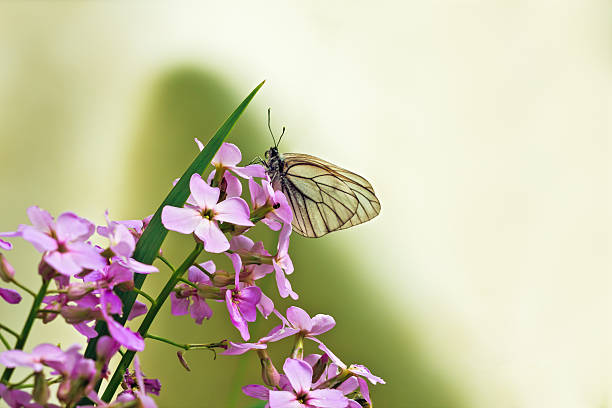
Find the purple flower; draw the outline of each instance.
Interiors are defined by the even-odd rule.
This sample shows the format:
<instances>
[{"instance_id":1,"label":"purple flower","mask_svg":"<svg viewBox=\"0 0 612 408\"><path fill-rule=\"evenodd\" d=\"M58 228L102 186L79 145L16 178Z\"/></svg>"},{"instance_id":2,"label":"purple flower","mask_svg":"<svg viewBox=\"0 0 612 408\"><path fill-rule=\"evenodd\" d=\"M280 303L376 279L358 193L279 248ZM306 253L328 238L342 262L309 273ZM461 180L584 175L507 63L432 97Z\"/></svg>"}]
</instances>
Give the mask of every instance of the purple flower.
<instances>
[{"instance_id":1,"label":"purple flower","mask_svg":"<svg viewBox=\"0 0 612 408\"><path fill-rule=\"evenodd\" d=\"M264 167L260 165L255 164L242 167L236 166L242 159L241 153L238 147L230 143L223 143L222 145L213 158L211 164L217 169L225 169L233 171L237 175L243 178L248 179L255 177L266 178L266 173ZM204 149L202 143L197 139L195 139L200 150Z\"/></svg>"},{"instance_id":2,"label":"purple flower","mask_svg":"<svg viewBox=\"0 0 612 408\"><path fill-rule=\"evenodd\" d=\"M21 295L15 290L11 289L4 288L0 288L0 297L10 304L15 304L19 303L22 299Z\"/></svg>"},{"instance_id":3,"label":"purple flower","mask_svg":"<svg viewBox=\"0 0 612 408\"><path fill-rule=\"evenodd\" d=\"M107 222L107 226L100 226L96 229L100 235L108 238L110 242L110 249L114 255L112 261L126 269L138 273L151 273L158 272L158 269L154 266L139 262L131 258L135 249L136 241L134 234L129 230L128 226L124 223L109 220L108 211L105 214Z\"/></svg>"},{"instance_id":4,"label":"purple flower","mask_svg":"<svg viewBox=\"0 0 612 408\"><path fill-rule=\"evenodd\" d=\"M213 312L209 305L206 303L206 299L203 295L202 291L184 283L180 283L171 294L171 313L174 315L186 315L190 310L190 314L197 324L201 324L204 319L208 319L212 316ZM195 284L202 289L213 286L208 276L195 266L191 266L188 270L188 277L189 281ZM216 269L215 264L211 260L199 265L210 273L214 273Z\"/></svg>"},{"instance_id":5,"label":"purple flower","mask_svg":"<svg viewBox=\"0 0 612 408\"><path fill-rule=\"evenodd\" d=\"M110 334L116 341L124 346L129 350L140 351L144 350L144 341L139 333L134 333L128 328L123 326L113 319L109 313L118 313L121 309L121 303L119 299L119 310L117 310L116 303L112 303L114 298L112 297L113 293L109 291L110 292L104 292L101 297L101 313L108 326Z\"/></svg>"},{"instance_id":6,"label":"purple flower","mask_svg":"<svg viewBox=\"0 0 612 408\"><path fill-rule=\"evenodd\" d=\"M67 212L62 214L54 221L50 214L36 206L32 206L26 210L32 225L20 225L18 231L0 234L2 236L20 236L31 243L40 252L44 253L43 260L58 272L67 276L71 276L81 272L83 268L95 270L104 267L106 261L95 248L85 242L94 233L94 225L85 219L79 217L75 214Z\"/></svg>"},{"instance_id":7,"label":"purple flower","mask_svg":"<svg viewBox=\"0 0 612 408\"><path fill-rule=\"evenodd\" d=\"M250 215L248 206L245 201L237 197L232 197L218 203L220 188L211 187L203 181L199 174L194 174L190 180L190 189L195 205L187 204L182 208L167 206L162 210L162 223L167 229L186 234L193 233L204 242L204 249L209 252L218 253L226 251L229 247L229 242L218 226L219 221L245 226L254 226L249 219Z\"/></svg>"},{"instance_id":8,"label":"purple flower","mask_svg":"<svg viewBox=\"0 0 612 408\"><path fill-rule=\"evenodd\" d=\"M293 264L288 253L289 239L292 229L291 224L284 224L279 236L277 255L273 258L273 264L275 272L277 284L281 297L285 298L289 295L293 300L298 300L298 295L293 291L290 283L284 274L291 274L294 270Z\"/></svg>"},{"instance_id":9,"label":"purple flower","mask_svg":"<svg viewBox=\"0 0 612 408\"><path fill-rule=\"evenodd\" d=\"M43 408L42 405L32 402L31 401L33 396L28 393L21 390L15 389L11 389L7 388L4 384L0 384L0 400L5 401L7 405L11 408ZM47 404L46 407L49 408L60 408L53 404Z\"/></svg>"},{"instance_id":10,"label":"purple flower","mask_svg":"<svg viewBox=\"0 0 612 408\"><path fill-rule=\"evenodd\" d=\"M156 379L156 387L153 391L150 385L148 390L144 379L143 381L143 374L140 368L140 364L138 356L135 356L134 361L134 375L136 380L136 384L133 384L133 379L131 382L131 389L122 393L117 397L117 401L124 402L132 401L136 399L139 401L138 407L145 408L158 408L152 397L146 394L149 393L154 393L158 395L161 384Z\"/></svg>"},{"instance_id":11,"label":"purple flower","mask_svg":"<svg viewBox=\"0 0 612 408\"><path fill-rule=\"evenodd\" d=\"M234 266L235 272L235 287L232 289L227 289L225 294L226 298L226 303L229 313L231 322L239 331L244 340L248 340L250 336L247 322L254 322L256 319L256 306L260 301L262 293L258 287L254 286L247 286L239 282L239 277L242 264L239 254L228 254Z\"/></svg>"},{"instance_id":12,"label":"purple flower","mask_svg":"<svg viewBox=\"0 0 612 408\"><path fill-rule=\"evenodd\" d=\"M348 400L341 391L334 389L321 389L311 390L313 372L312 368L306 361L288 358L284 364L283 369L292 389L279 391L273 390L269 390L269 402L270 408L297 408L301 407L316 408L343 408L348 406Z\"/></svg>"},{"instance_id":13,"label":"purple flower","mask_svg":"<svg viewBox=\"0 0 612 408\"><path fill-rule=\"evenodd\" d=\"M306 311L296 306L292 306L288 308L286 313L287 319L291 326L299 330L301 335L309 338L326 332L332 329L336 323L332 316L322 314L318 314L311 318Z\"/></svg>"},{"instance_id":14,"label":"purple flower","mask_svg":"<svg viewBox=\"0 0 612 408\"><path fill-rule=\"evenodd\" d=\"M20 350L10 350L0 353L0 363L9 368L22 367L28 367L32 369L36 372L42 371L44 365L50 366L55 368L65 360L65 353L58 347L47 343L43 343L35 347L30 354Z\"/></svg>"},{"instance_id":15,"label":"purple flower","mask_svg":"<svg viewBox=\"0 0 612 408\"><path fill-rule=\"evenodd\" d=\"M281 224L291 224L293 218L293 214L286 197L281 190L274 191L269 181L265 179L262 180L262 186L259 186L253 179L249 179L249 188L251 199L251 205L254 213L258 213L261 211L264 217L260 220L271 229L277 231L281 228Z\"/></svg>"}]
</instances>

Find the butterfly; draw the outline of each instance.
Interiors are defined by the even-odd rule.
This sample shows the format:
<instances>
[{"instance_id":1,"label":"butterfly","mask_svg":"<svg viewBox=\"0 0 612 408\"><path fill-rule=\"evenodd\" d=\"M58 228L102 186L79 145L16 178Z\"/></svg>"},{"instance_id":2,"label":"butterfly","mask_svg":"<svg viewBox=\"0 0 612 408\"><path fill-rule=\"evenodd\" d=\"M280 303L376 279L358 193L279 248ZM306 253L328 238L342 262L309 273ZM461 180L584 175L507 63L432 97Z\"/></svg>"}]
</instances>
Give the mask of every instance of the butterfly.
<instances>
[{"instance_id":1,"label":"butterfly","mask_svg":"<svg viewBox=\"0 0 612 408\"><path fill-rule=\"evenodd\" d=\"M265 158L262 162L275 190L280 189L285 195L294 215L292 226L293 230L302 236L316 238L323 236L331 232L348 228L369 221L379 214L381 206L370 183L364 178L352 172L314 156L297 153L279 153L278 147L285 131L285 127L277 143L270 127L270 110L268 110L268 125L275 145L265 152Z\"/></svg>"}]
</instances>

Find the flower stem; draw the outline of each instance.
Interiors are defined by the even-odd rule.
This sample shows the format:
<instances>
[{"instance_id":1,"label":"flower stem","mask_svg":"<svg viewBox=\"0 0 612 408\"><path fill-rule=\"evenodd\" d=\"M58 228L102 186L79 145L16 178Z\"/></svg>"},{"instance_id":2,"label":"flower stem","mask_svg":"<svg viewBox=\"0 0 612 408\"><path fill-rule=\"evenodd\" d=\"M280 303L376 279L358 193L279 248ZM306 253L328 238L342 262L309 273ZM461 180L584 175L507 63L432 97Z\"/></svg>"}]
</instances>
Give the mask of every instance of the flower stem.
<instances>
[{"instance_id":1,"label":"flower stem","mask_svg":"<svg viewBox=\"0 0 612 408\"><path fill-rule=\"evenodd\" d=\"M156 302L151 296L142 290L137 288L134 288L133 291L144 297L150 302L152 306L154 306Z\"/></svg>"},{"instance_id":2,"label":"flower stem","mask_svg":"<svg viewBox=\"0 0 612 408\"><path fill-rule=\"evenodd\" d=\"M14 349L19 350L23 350L24 346L31 330L40 306L45 295L50 282L50 280L44 280L34 300L28 316L24 324L24 326L18 338ZM3 373L0 382L7 383L12 375L14 368L6 368Z\"/></svg>"},{"instance_id":3,"label":"flower stem","mask_svg":"<svg viewBox=\"0 0 612 408\"><path fill-rule=\"evenodd\" d=\"M177 343L173 341L160 336L152 335L154 334L146 334L146 338L150 338L161 342L169 344L182 349L186 351L194 349L211 349L217 347L226 348L225 341L217 342L213 343L195 344L189 344Z\"/></svg>"},{"instance_id":4,"label":"flower stem","mask_svg":"<svg viewBox=\"0 0 612 408\"><path fill-rule=\"evenodd\" d=\"M158 260L159 259L165 264L173 271L171 272L175 272L176 269L173 266L166 258L161 255L157 255Z\"/></svg>"},{"instance_id":5,"label":"flower stem","mask_svg":"<svg viewBox=\"0 0 612 408\"><path fill-rule=\"evenodd\" d=\"M0 333L0 342L2 342L4 346L5 346L7 350L10 350L11 348L10 344L8 342L4 336Z\"/></svg>"},{"instance_id":6,"label":"flower stem","mask_svg":"<svg viewBox=\"0 0 612 408\"><path fill-rule=\"evenodd\" d=\"M179 267L172 275L162 290L144 318L137 332L142 336L146 338L148 330L160 309L174 288L179 279L187 270L191 266L203 249L203 245L199 242L194 249ZM102 400L108 403L112 398L123 377L125 371L129 366L135 354L133 350L127 350L119 363L102 396Z\"/></svg>"},{"instance_id":7,"label":"flower stem","mask_svg":"<svg viewBox=\"0 0 612 408\"><path fill-rule=\"evenodd\" d=\"M37 294L30 289L24 285L20 283L13 278L12 281L13 285L14 284L28 293L33 297L36 297Z\"/></svg>"},{"instance_id":8,"label":"flower stem","mask_svg":"<svg viewBox=\"0 0 612 408\"><path fill-rule=\"evenodd\" d=\"M179 281L184 283L196 289L198 289L198 286L192 282L186 279L182 278L180 278Z\"/></svg>"},{"instance_id":9,"label":"flower stem","mask_svg":"<svg viewBox=\"0 0 612 408\"><path fill-rule=\"evenodd\" d=\"M195 266L205 274L209 277L209 279L213 280L214 278L213 274L210 273L200 265L198 264L194 264L194 266Z\"/></svg>"},{"instance_id":10,"label":"flower stem","mask_svg":"<svg viewBox=\"0 0 612 408\"><path fill-rule=\"evenodd\" d=\"M11 334L16 338L18 339L19 338L19 334L13 330L6 326L1 323L0 324L0 330L3 330Z\"/></svg>"}]
</instances>

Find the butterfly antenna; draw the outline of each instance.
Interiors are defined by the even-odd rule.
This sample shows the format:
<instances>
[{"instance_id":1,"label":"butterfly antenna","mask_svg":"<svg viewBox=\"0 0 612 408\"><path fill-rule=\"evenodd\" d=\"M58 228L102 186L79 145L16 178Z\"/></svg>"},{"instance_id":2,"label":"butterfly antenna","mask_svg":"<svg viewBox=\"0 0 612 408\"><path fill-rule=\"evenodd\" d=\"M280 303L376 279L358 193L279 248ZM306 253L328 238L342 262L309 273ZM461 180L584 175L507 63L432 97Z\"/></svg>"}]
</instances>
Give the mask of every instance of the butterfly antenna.
<instances>
[{"instance_id":1,"label":"butterfly antenna","mask_svg":"<svg viewBox=\"0 0 612 408\"><path fill-rule=\"evenodd\" d=\"M277 148L279 144L280 145L282 138L285 133L286 128L284 127L283 127L281 135L279 138L277 146Z\"/></svg>"},{"instance_id":2,"label":"butterfly antenna","mask_svg":"<svg viewBox=\"0 0 612 408\"><path fill-rule=\"evenodd\" d=\"M274 137L271 127L271 121L270 116L271 110L272 109L268 108L268 125L269 131L272 137L274 142L274 146L277 147L278 145Z\"/></svg>"}]
</instances>

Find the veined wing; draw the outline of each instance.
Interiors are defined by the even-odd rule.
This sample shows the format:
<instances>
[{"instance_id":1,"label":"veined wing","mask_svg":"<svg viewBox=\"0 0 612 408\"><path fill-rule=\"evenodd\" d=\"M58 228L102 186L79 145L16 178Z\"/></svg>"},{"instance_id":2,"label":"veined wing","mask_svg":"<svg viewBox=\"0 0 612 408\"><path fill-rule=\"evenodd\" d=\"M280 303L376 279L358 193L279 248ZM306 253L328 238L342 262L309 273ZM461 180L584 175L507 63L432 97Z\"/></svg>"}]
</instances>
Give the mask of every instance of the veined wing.
<instances>
[{"instance_id":1,"label":"veined wing","mask_svg":"<svg viewBox=\"0 0 612 408\"><path fill-rule=\"evenodd\" d=\"M304 154L288 153L283 155L285 165L283 170L282 183L282 189L287 196L294 213L293 227L295 231L304 236L311 237L319 237L331 232L362 223L376 216L380 211L380 205L369 182L360 176L316 157Z\"/></svg>"}]
</instances>

